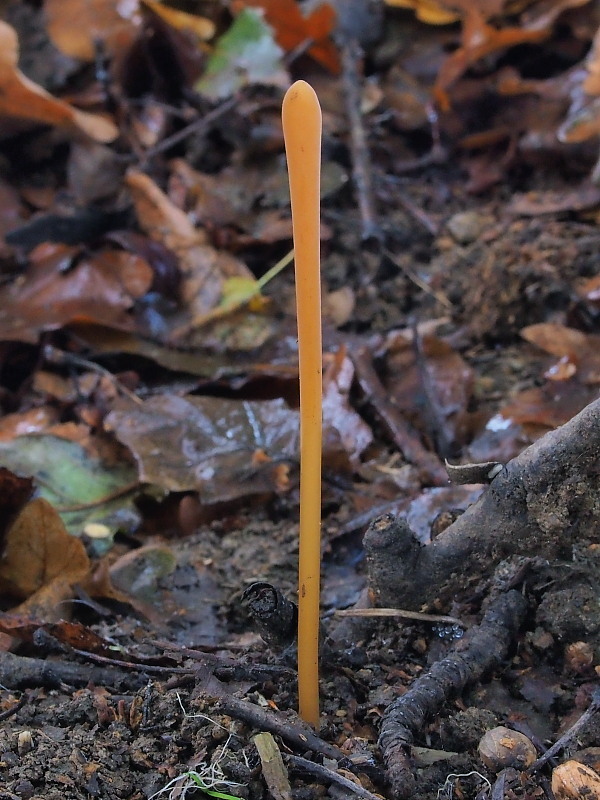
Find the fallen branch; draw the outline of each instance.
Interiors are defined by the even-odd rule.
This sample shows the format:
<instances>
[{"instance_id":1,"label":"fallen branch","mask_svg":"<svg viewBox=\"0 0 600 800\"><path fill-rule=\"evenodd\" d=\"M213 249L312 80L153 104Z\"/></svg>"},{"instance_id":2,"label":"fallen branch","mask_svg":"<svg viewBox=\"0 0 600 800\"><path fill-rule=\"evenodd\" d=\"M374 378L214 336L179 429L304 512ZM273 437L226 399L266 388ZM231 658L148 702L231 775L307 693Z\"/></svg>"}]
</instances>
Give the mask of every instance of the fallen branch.
<instances>
[{"instance_id":1,"label":"fallen branch","mask_svg":"<svg viewBox=\"0 0 600 800\"><path fill-rule=\"evenodd\" d=\"M534 554L543 559L572 558L572 545L584 539L599 541L600 518L600 400L597 400L560 428L548 433L507 464L492 481L483 496L430 544L423 546L403 519L388 514L376 518L368 528L364 540L369 569L369 584L378 605L422 611L436 600L446 601L470 585L478 585L492 574L499 562L513 556Z\"/></svg>"}]
</instances>

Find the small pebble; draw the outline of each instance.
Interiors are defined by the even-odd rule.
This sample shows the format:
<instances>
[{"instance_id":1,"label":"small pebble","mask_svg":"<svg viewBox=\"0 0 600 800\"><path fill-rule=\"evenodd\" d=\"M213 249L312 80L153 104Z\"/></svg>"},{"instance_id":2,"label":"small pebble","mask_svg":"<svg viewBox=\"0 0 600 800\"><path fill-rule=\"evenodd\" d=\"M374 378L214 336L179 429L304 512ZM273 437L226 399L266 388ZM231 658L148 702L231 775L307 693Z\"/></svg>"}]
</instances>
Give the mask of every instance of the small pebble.
<instances>
[{"instance_id":1,"label":"small pebble","mask_svg":"<svg viewBox=\"0 0 600 800\"><path fill-rule=\"evenodd\" d=\"M560 765L553 770L552 777L552 791L557 800L599 800L600 796L600 776L589 767L576 761L570 760Z\"/></svg>"},{"instance_id":2,"label":"small pebble","mask_svg":"<svg viewBox=\"0 0 600 800\"><path fill-rule=\"evenodd\" d=\"M477 240L482 234L489 222L487 218L473 211L467 211L454 214L446 224L447 229L450 233L456 242L462 245L467 245Z\"/></svg>"},{"instance_id":3,"label":"small pebble","mask_svg":"<svg viewBox=\"0 0 600 800\"><path fill-rule=\"evenodd\" d=\"M533 743L523 734L503 726L499 726L486 732L479 743L478 750L481 760L488 768L497 773L506 768L511 767L519 770L523 770L530 766L536 759L537 753Z\"/></svg>"}]
</instances>

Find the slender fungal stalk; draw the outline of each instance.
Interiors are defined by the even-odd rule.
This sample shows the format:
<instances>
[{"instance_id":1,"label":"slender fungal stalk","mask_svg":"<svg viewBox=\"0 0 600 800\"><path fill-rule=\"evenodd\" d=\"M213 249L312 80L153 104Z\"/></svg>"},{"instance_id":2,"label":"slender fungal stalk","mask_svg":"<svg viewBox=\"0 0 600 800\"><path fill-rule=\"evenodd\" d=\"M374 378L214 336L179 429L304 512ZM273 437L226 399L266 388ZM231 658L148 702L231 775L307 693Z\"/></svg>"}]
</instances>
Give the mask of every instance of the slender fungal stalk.
<instances>
[{"instance_id":1,"label":"slender fungal stalk","mask_svg":"<svg viewBox=\"0 0 600 800\"><path fill-rule=\"evenodd\" d=\"M318 684L320 565L322 410L322 350L320 282L320 182L321 111L315 91L305 81L298 81L289 88L283 101L282 116L290 185L295 259L300 389L300 488L298 674L299 710L301 717L319 729L319 688Z\"/></svg>"}]
</instances>

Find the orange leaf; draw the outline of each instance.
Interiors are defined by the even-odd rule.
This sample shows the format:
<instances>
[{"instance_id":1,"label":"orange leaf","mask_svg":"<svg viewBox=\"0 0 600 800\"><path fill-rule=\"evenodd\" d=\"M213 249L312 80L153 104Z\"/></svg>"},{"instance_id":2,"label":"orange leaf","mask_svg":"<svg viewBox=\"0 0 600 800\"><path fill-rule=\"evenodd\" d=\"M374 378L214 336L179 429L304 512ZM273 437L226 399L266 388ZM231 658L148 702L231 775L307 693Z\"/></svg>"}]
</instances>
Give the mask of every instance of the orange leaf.
<instances>
[{"instance_id":1,"label":"orange leaf","mask_svg":"<svg viewBox=\"0 0 600 800\"><path fill-rule=\"evenodd\" d=\"M56 47L68 56L85 61L93 61L96 56L96 41L100 42L105 50L111 54L128 47L135 36L141 21L138 3L117 3L112 0L45 0L44 7L48 33Z\"/></svg>"},{"instance_id":2,"label":"orange leaf","mask_svg":"<svg viewBox=\"0 0 600 800\"><path fill-rule=\"evenodd\" d=\"M96 141L107 142L114 140L118 135L118 131L113 122L106 117L77 110L65 102L55 98L38 85L26 77L17 67L19 51L17 34L11 26L0 20L0 114L34 121L40 123L80 130Z\"/></svg>"},{"instance_id":3,"label":"orange leaf","mask_svg":"<svg viewBox=\"0 0 600 800\"><path fill-rule=\"evenodd\" d=\"M319 63L334 74L338 74L340 70L339 54L330 36L334 30L336 22L336 13L328 3L322 3L308 15L304 16L296 0L234 0L233 8L238 10L245 6L249 6L263 9L266 21L273 27L277 43L288 52L310 39L314 42L307 52Z\"/></svg>"}]
</instances>

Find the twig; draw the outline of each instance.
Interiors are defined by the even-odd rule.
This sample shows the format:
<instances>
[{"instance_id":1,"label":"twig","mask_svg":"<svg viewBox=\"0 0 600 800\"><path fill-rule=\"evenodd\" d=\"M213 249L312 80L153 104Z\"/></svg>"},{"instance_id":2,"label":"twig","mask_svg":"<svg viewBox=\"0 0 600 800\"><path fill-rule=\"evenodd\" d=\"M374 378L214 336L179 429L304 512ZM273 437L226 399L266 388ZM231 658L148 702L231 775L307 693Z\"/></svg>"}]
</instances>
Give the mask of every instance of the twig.
<instances>
[{"instance_id":1,"label":"twig","mask_svg":"<svg viewBox=\"0 0 600 800\"><path fill-rule=\"evenodd\" d=\"M335 610L334 615L340 617L384 617L401 618L432 623L443 623L455 625L465 628L466 624L459 619L451 616L422 613L392 608L379 608L359 609L351 608L353 609Z\"/></svg>"},{"instance_id":2,"label":"twig","mask_svg":"<svg viewBox=\"0 0 600 800\"><path fill-rule=\"evenodd\" d=\"M415 785L410 756L410 748L415 736L422 728L426 720L436 714L449 699L459 693L467 684L476 680L503 659L525 615L527 603L517 590L512 590L498 596L490 605L480 625L473 628L459 641L450 655L434 664L429 671L414 682L407 693L393 701L384 712L379 742L384 758L393 797L397 799L411 797L414 793Z\"/></svg>"},{"instance_id":3,"label":"twig","mask_svg":"<svg viewBox=\"0 0 600 800\"><path fill-rule=\"evenodd\" d=\"M591 703L574 724L541 756L533 763L529 770L532 773L537 771L562 750L568 747L571 743L580 733L582 729L586 727L592 718L600 709L600 687L596 687L592 695Z\"/></svg>"},{"instance_id":4,"label":"twig","mask_svg":"<svg viewBox=\"0 0 600 800\"><path fill-rule=\"evenodd\" d=\"M144 154L144 160L147 161L151 159L189 137L193 135L198 135L204 132L214 123L225 114L235 107L240 98L236 95L232 96L211 111L195 120L187 126L161 141L153 147L147 150Z\"/></svg>"},{"instance_id":5,"label":"twig","mask_svg":"<svg viewBox=\"0 0 600 800\"><path fill-rule=\"evenodd\" d=\"M324 766L304 758L293 755L289 755L286 760L292 769L304 771L325 782L337 784L350 792L365 800L380 800L380 796L372 793L363 787L346 778L338 773Z\"/></svg>"},{"instance_id":6,"label":"twig","mask_svg":"<svg viewBox=\"0 0 600 800\"><path fill-rule=\"evenodd\" d=\"M340 763L344 768L352 769L352 765L349 759L339 749L320 738L306 725L300 721L295 722L279 713L272 711L267 711L254 704L224 693L218 700L222 711L259 729L268 731L278 736L290 746L302 752L309 751L316 753Z\"/></svg>"},{"instance_id":7,"label":"twig","mask_svg":"<svg viewBox=\"0 0 600 800\"><path fill-rule=\"evenodd\" d=\"M353 38L339 36L339 40L342 66L342 80L345 96L346 110L350 126L350 146L352 158L352 170L361 220L362 232L362 239L366 240L381 237L381 232L376 213L372 183L372 171L368 146L361 111L361 101L359 64L362 60L363 54L359 43Z\"/></svg>"},{"instance_id":8,"label":"twig","mask_svg":"<svg viewBox=\"0 0 600 800\"><path fill-rule=\"evenodd\" d=\"M360 348L353 357L359 385L364 395L370 403L387 430L389 435L408 461L414 464L425 473L426 479L435 485L442 486L447 485L447 475L441 463L435 454L425 449L416 430L404 419L399 409L390 401L387 393L372 365L370 352L365 348Z\"/></svg>"},{"instance_id":9,"label":"twig","mask_svg":"<svg viewBox=\"0 0 600 800\"><path fill-rule=\"evenodd\" d=\"M404 264L389 250L385 248L384 255L414 283L419 288L426 293L432 296L442 305L449 309L453 309L453 305L447 297L442 292L432 289L427 282L420 278L417 273Z\"/></svg>"}]
</instances>

